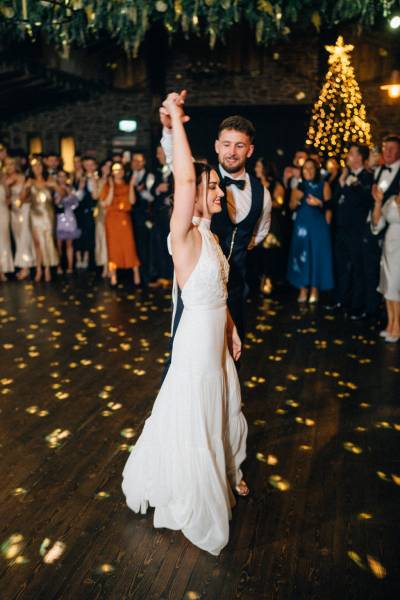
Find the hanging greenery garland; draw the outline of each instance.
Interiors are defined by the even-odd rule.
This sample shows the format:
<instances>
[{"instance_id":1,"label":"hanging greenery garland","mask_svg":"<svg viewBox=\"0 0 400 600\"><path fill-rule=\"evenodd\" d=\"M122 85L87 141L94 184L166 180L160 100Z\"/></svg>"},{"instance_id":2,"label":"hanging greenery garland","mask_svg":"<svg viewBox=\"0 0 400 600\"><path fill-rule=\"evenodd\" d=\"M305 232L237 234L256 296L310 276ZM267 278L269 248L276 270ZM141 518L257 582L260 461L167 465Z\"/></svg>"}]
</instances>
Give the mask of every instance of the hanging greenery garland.
<instances>
[{"instance_id":1,"label":"hanging greenery garland","mask_svg":"<svg viewBox=\"0 0 400 600\"><path fill-rule=\"evenodd\" d=\"M318 30L325 25L329 26L352 20L369 27L382 17L389 17L400 5L400 0L344 0L336 3L329 0L0 0L0 33L4 36L28 38L34 41L41 36L60 47L75 45L83 46L95 40L108 36L124 47L127 52L136 54L147 30L153 23L162 21L170 34L182 31L187 35L206 35L211 46L236 24L240 22L247 22L254 32L257 43L265 45L276 39L287 37L293 27L302 28L311 24Z\"/></svg>"}]
</instances>

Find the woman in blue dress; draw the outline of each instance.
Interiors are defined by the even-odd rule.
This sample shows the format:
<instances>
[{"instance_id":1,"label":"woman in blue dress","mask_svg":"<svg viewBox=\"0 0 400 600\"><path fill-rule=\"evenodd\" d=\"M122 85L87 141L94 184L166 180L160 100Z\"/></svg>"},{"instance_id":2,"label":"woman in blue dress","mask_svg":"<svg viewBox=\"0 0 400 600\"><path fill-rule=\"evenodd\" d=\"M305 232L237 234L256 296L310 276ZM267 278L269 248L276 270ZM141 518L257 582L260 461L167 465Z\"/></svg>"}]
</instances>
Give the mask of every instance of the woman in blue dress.
<instances>
[{"instance_id":1,"label":"woman in blue dress","mask_svg":"<svg viewBox=\"0 0 400 600\"><path fill-rule=\"evenodd\" d=\"M288 272L288 279L291 284L300 290L298 301L303 303L307 301L314 303L318 301L319 290L328 290L333 288L333 272L331 242L331 235L325 212L326 203L330 200L331 194L329 184L321 178L319 166L315 160L307 159L302 168L302 178L297 187L292 190L290 201L290 210L295 210L296 214L289 255ZM309 287L311 292L308 297Z\"/></svg>"}]
</instances>

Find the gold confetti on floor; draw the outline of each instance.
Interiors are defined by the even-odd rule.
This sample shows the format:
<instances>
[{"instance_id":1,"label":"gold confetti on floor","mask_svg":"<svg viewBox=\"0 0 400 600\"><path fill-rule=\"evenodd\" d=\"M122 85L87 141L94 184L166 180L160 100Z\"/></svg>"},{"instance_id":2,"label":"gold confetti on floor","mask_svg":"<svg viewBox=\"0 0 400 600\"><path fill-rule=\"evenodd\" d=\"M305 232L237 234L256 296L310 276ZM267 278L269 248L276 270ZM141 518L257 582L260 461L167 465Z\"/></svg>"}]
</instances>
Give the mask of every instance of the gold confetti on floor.
<instances>
[{"instance_id":1,"label":"gold confetti on floor","mask_svg":"<svg viewBox=\"0 0 400 600\"><path fill-rule=\"evenodd\" d=\"M288 481L284 479L279 475L273 475L268 478L268 481L272 487L284 492L289 490L290 489L290 485Z\"/></svg>"}]
</instances>

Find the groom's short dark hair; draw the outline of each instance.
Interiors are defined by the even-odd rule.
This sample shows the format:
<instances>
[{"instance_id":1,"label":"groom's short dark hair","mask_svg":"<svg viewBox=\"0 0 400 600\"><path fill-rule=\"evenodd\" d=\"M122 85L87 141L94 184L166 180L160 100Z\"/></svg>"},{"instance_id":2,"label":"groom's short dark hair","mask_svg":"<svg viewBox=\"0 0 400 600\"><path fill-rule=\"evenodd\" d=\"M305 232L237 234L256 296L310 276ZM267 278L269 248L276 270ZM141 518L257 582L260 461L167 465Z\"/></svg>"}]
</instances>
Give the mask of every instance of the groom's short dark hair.
<instances>
[{"instance_id":1,"label":"groom's short dark hair","mask_svg":"<svg viewBox=\"0 0 400 600\"><path fill-rule=\"evenodd\" d=\"M255 134L255 128L251 121L239 115L235 115L226 118L221 122L218 128L218 137L223 130L235 130L247 134L252 142L253 142Z\"/></svg>"}]
</instances>

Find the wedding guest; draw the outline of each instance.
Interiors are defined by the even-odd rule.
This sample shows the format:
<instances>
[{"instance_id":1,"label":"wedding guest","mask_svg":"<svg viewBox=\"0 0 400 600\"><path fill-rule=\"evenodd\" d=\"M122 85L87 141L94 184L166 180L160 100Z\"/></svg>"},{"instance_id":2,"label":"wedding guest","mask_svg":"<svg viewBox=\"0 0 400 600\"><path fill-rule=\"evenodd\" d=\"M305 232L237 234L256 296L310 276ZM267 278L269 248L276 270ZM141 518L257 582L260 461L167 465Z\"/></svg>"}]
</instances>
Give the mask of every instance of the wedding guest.
<instances>
[{"instance_id":1,"label":"wedding guest","mask_svg":"<svg viewBox=\"0 0 400 600\"><path fill-rule=\"evenodd\" d=\"M15 159L17 163L22 174L25 174L29 166L29 158L24 149L20 148L16 148L18 149L13 149L11 156Z\"/></svg>"},{"instance_id":2,"label":"wedding guest","mask_svg":"<svg viewBox=\"0 0 400 600\"><path fill-rule=\"evenodd\" d=\"M79 190L74 190L69 179L69 174L60 169L57 176L58 185L59 187L55 195L56 214L56 232L58 251L60 259L60 263L57 269L57 274L62 274L63 270L61 264L61 260L64 242L65 242L67 262L67 274L73 273L74 255L73 241L79 238L81 233L77 225L77 221L74 212L83 196L83 187L84 181L81 179L81 186Z\"/></svg>"},{"instance_id":3,"label":"wedding guest","mask_svg":"<svg viewBox=\"0 0 400 600\"><path fill-rule=\"evenodd\" d=\"M74 187L79 187L79 183L80 181L84 176L84 172L81 155L77 152L74 156L73 163L74 164L72 177L73 175L73 183Z\"/></svg>"},{"instance_id":4,"label":"wedding guest","mask_svg":"<svg viewBox=\"0 0 400 600\"><path fill-rule=\"evenodd\" d=\"M22 201L22 191L24 186L25 180L19 160L15 158L8 157L5 162L5 183L10 191L11 213L11 228L15 246L14 266L19 269L16 276L18 280L23 280L29 277L30 272L30 268L36 264L36 259L30 224L30 201Z\"/></svg>"},{"instance_id":5,"label":"wedding guest","mask_svg":"<svg viewBox=\"0 0 400 600\"><path fill-rule=\"evenodd\" d=\"M134 229L134 233L138 252L141 263L141 276L143 281L148 281L150 277L150 273L151 231L153 226L152 217L152 205L154 200L154 196L151 192L155 181L155 177L153 173L149 172L146 167L146 162L144 154L137 152L132 155L131 164L131 175L133 175L135 183L135 191L136 201L132 208L132 216Z\"/></svg>"},{"instance_id":6,"label":"wedding guest","mask_svg":"<svg viewBox=\"0 0 400 600\"><path fill-rule=\"evenodd\" d=\"M301 150L296 151L291 165L285 167L283 177L283 184L286 189L291 189L297 186L300 180L301 176L301 169L304 163L308 156L307 152Z\"/></svg>"},{"instance_id":7,"label":"wedding guest","mask_svg":"<svg viewBox=\"0 0 400 600\"><path fill-rule=\"evenodd\" d=\"M62 168L60 155L54 152L50 152L45 155L43 162L49 176L52 177L57 177L58 171Z\"/></svg>"},{"instance_id":8,"label":"wedding guest","mask_svg":"<svg viewBox=\"0 0 400 600\"><path fill-rule=\"evenodd\" d=\"M82 161L84 170L83 182L83 197L75 211L78 227L81 231L81 236L75 240L74 245L76 253L76 267L79 269L87 269L90 265L94 265L95 237L95 230L94 211L97 204L92 194L96 194L98 177L97 172L97 165L96 160L89 156L85 156Z\"/></svg>"},{"instance_id":9,"label":"wedding guest","mask_svg":"<svg viewBox=\"0 0 400 600\"><path fill-rule=\"evenodd\" d=\"M315 161L316 164L321 171L321 175L325 174L326 176L326 172L324 173L323 174L322 161L321 156L316 152L312 151L308 154L308 158Z\"/></svg>"},{"instance_id":10,"label":"wedding guest","mask_svg":"<svg viewBox=\"0 0 400 600\"><path fill-rule=\"evenodd\" d=\"M266 294L271 293L274 286L285 278L285 274L287 262L287 254L286 250L288 245L287 233L288 229L288 215L284 204L285 190L279 178L278 171L275 163L268 161L261 157L256 162L254 171L257 178L263 186L269 190L272 202L271 221L270 229L264 241L259 247L259 253L261 254L262 272L263 276L262 280L261 289ZM255 248L252 253L257 252L258 248Z\"/></svg>"},{"instance_id":11,"label":"wedding guest","mask_svg":"<svg viewBox=\"0 0 400 600\"><path fill-rule=\"evenodd\" d=\"M41 160L34 158L31 161L27 179L22 192L22 201L29 199L31 206L31 210L30 214L32 235L35 248L36 258L36 267L35 282L41 281L44 267L45 282L51 281L51 273L50 268L58 265L59 261L54 239L54 225L55 217L53 199L53 193L57 190L57 186L54 180L50 180Z\"/></svg>"},{"instance_id":12,"label":"wedding guest","mask_svg":"<svg viewBox=\"0 0 400 600\"><path fill-rule=\"evenodd\" d=\"M369 158L367 162L366 168L372 172L377 168L382 165L382 155L380 149L380 148L375 146L371 149L370 150Z\"/></svg>"},{"instance_id":13,"label":"wedding guest","mask_svg":"<svg viewBox=\"0 0 400 600\"><path fill-rule=\"evenodd\" d=\"M373 177L372 173L366 169L369 155L369 150L367 146L353 144L350 149L346 160L347 165L339 179L340 193L334 201L334 246L336 287L335 292L336 307L343 307L349 312L352 319L364 318L365 314L365 294L366 290L363 260L363 238L366 220L373 203L371 192Z\"/></svg>"},{"instance_id":14,"label":"wedding guest","mask_svg":"<svg viewBox=\"0 0 400 600\"><path fill-rule=\"evenodd\" d=\"M120 164L124 165L123 157L123 153L121 151L117 151L112 153L112 163L120 163Z\"/></svg>"},{"instance_id":15,"label":"wedding guest","mask_svg":"<svg viewBox=\"0 0 400 600\"><path fill-rule=\"evenodd\" d=\"M374 195L374 208L372 213L371 226L372 232L375 234L385 230L382 256L380 268L379 291L384 295L387 314L387 325L385 330L381 331L380 335L389 343L394 343L400 341L400 186L398 186L397 194L389 197L384 204L384 193L381 189L376 189Z\"/></svg>"},{"instance_id":16,"label":"wedding guest","mask_svg":"<svg viewBox=\"0 0 400 600\"><path fill-rule=\"evenodd\" d=\"M0 143L0 172L2 171L5 165L6 158L8 157L8 153L7 148L4 143Z\"/></svg>"},{"instance_id":17,"label":"wedding guest","mask_svg":"<svg viewBox=\"0 0 400 600\"><path fill-rule=\"evenodd\" d=\"M325 180L328 183L331 190L331 194L332 198L335 198L340 189L339 181L341 174L341 166L336 158L329 158L326 162L326 173Z\"/></svg>"},{"instance_id":18,"label":"wedding guest","mask_svg":"<svg viewBox=\"0 0 400 600\"><path fill-rule=\"evenodd\" d=\"M384 235L383 229L376 236L372 233L368 217L368 222L365 226L363 240L363 252L364 274L366 285L366 299L365 308L366 316L374 318L378 317L381 298L377 291L380 269L380 261ZM400 137L394 134L388 136L383 140L382 149L382 156L384 164L380 166L375 170L374 177L374 184L372 190L373 197L375 198L377 191L383 192L383 204L397 192L400 180Z\"/></svg>"},{"instance_id":19,"label":"wedding guest","mask_svg":"<svg viewBox=\"0 0 400 600\"><path fill-rule=\"evenodd\" d=\"M10 273L14 272L14 266L12 252L10 230L10 200L7 185L6 187L5 178L2 173L0 176L0 281L3 282L7 281L6 273Z\"/></svg>"},{"instance_id":20,"label":"wedding guest","mask_svg":"<svg viewBox=\"0 0 400 600\"><path fill-rule=\"evenodd\" d=\"M287 215L291 215L292 211L290 209L291 190L296 188L301 180L301 169L308 156L307 152L303 150L297 150L293 157L292 164L286 167L285 168L283 174L283 183L285 190L285 197L284 204ZM288 237L291 239L293 227L293 221L289 217L288 222Z\"/></svg>"},{"instance_id":21,"label":"wedding guest","mask_svg":"<svg viewBox=\"0 0 400 600\"><path fill-rule=\"evenodd\" d=\"M117 269L133 269L133 280L135 285L140 285L140 262L137 254L130 214L131 208L135 201L134 178L132 177L129 184L125 183L122 163L113 163L112 168L112 174L101 193L100 198L106 209L106 216L105 221L108 252L108 267L111 286L117 286Z\"/></svg>"},{"instance_id":22,"label":"wedding guest","mask_svg":"<svg viewBox=\"0 0 400 600\"><path fill-rule=\"evenodd\" d=\"M155 174L155 180L151 192L154 197L153 210L153 219L154 225L152 231L152 262L151 269L152 281L151 286L171 286L173 270L172 260L167 248L167 239L169 232L169 227L173 189L173 180L171 170L167 163L165 154L162 146L157 146L156 157L159 164Z\"/></svg>"},{"instance_id":23,"label":"wedding guest","mask_svg":"<svg viewBox=\"0 0 400 600\"><path fill-rule=\"evenodd\" d=\"M98 200L94 213L95 217L95 262L97 267L102 267L102 277L105 278L108 276L108 259L107 244L105 224L105 217L106 211L104 205L99 199L103 189L107 182L111 174L111 169L112 161L108 159L101 163L99 168L100 174L97 184L97 189L93 194L94 199Z\"/></svg>"},{"instance_id":24,"label":"wedding guest","mask_svg":"<svg viewBox=\"0 0 400 600\"><path fill-rule=\"evenodd\" d=\"M319 167L315 160L310 158L305 161L301 171L302 180L291 193L290 207L296 214L289 256L288 279L291 284L300 289L298 302L303 303L307 301L314 303L318 301L319 291L333 289L333 277L332 256L330 232L324 213L325 204L330 200L331 194L329 185L322 180ZM308 288L312 289L308 298Z\"/></svg>"}]
</instances>

